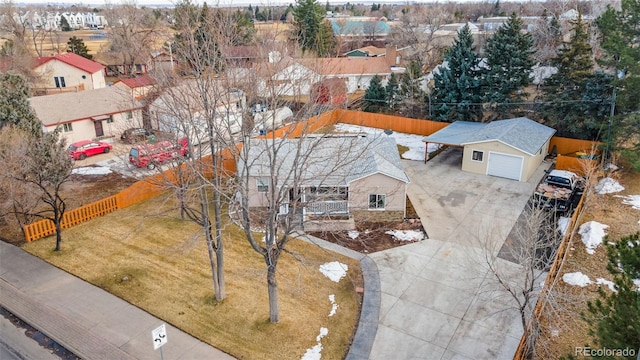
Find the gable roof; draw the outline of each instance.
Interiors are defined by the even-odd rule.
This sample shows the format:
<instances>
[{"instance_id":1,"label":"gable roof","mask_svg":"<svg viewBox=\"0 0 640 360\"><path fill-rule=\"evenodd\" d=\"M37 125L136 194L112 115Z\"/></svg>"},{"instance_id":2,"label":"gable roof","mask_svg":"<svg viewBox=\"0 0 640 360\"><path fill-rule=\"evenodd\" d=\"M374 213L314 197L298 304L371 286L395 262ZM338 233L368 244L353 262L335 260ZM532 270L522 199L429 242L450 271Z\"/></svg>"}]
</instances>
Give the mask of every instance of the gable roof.
<instances>
[{"instance_id":1,"label":"gable roof","mask_svg":"<svg viewBox=\"0 0 640 360\"><path fill-rule=\"evenodd\" d=\"M33 97L28 100L39 118L45 126L49 126L74 121L88 119L102 115L108 115L137 109L142 107L142 103L133 99L130 93L119 86L114 86L92 90Z\"/></svg>"},{"instance_id":2,"label":"gable roof","mask_svg":"<svg viewBox=\"0 0 640 360\"><path fill-rule=\"evenodd\" d=\"M424 139L424 141L438 143L443 143L462 146L477 143L497 141L533 156L537 153L548 140L552 137L556 130L524 117L510 119L499 120L488 123L475 123L471 122L457 121L439 131Z\"/></svg>"},{"instance_id":3,"label":"gable roof","mask_svg":"<svg viewBox=\"0 0 640 360\"><path fill-rule=\"evenodd\" d=\"M386 48L381 48L373 46L366 46L356 49L355 49L345 53L345 56L351 56L350 54L358 52L362 53L369 57L373 57L382 56L386 54Z\"/></svg>"},{"instance_id":4,"label":"gable roof","mask_svg":"<svg viewBox=\"0 0 640 360\"><path fill-rule=\"evenodd\" d=\"M321 75L363 75L386 74L391 74L391 69L384 57L354 57L350 58L324 58L302 59L297 60L300 64L312 70Z\"/></svg>"},{"instance_id":5,"label":"gable roof","mask_svg":"<svg viewBox=\"0 0 640 360\"><path fill-rule=\"evenodd\" d=\"M38 67L48 62L53 60L57 60L84 71L91 74L104 70L104 66L94 61L85 58L76 54L72 53L61 53L53 56L47 57L40 57L36 59L36 63L34 67Z\"/></svg>"},{"instance_id":6,"label":"gable roof","mask_svg":"<svg viewBox=\"0 0 640 360\"><path fill-rule=\"evenodd\" d=\"M410 180L403 169L395 140L390 137L378 137L374 138L350 136L346 137L309 137L294 139L259 140L253 143L248 153L249 175L257 177L270 175L270 154L272 147L278 148L278 173L276 177L279 182L278 186L283 186L292 182L291 175L294 166L301 167L296 169L300 175L299 184L307 186L346 186L353 181L377 174L382 174L408 184ZM306 154L310 154L307 160L302 160ZM301 161L305 162L304 166L299 165ZM239 169L243 169L242 160ZM295 154L304 154L299 156Z\"/></svg>"}]
</instances>

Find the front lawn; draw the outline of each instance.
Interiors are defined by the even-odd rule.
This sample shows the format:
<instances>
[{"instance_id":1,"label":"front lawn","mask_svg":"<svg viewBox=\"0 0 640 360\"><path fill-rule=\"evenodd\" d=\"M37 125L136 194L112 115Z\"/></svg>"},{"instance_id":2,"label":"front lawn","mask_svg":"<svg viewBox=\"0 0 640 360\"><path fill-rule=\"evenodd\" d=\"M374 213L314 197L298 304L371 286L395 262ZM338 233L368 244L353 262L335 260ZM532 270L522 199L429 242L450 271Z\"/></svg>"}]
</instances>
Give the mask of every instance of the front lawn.
<instances>
[{"instance_id":1,"label":"front lawn","mask_svg":"<svg viewBox=\"0 0 640 360\"><path fill-rule=\"evenodd\" d=\"M282 254L278 267L280 322L274 325L269 323L269 311L264 260L249 245L241 231L232 223L225 224L224 239L226 288L228 297L220 303L215 301L207 252L201 229L194 223L181 219L173 201L160 196L63 231L62 252L53 253L55 239L51 237L23 245L25 250L141 308L207 343L240 359L299 359L314 345L322 327L329 329L328 335L322 338L322 358L339 359L346 355L359 317L360 296L355 291L356 286L363 286L358 262L299 240L292 241L287 247L292 254ZM337 283L324 276L319 270L320 265L335 261L348 265L347 275ZM329 295L334 295L338 308L334 316L330 316L332 305Z\"/></svg>"}]
</instances>

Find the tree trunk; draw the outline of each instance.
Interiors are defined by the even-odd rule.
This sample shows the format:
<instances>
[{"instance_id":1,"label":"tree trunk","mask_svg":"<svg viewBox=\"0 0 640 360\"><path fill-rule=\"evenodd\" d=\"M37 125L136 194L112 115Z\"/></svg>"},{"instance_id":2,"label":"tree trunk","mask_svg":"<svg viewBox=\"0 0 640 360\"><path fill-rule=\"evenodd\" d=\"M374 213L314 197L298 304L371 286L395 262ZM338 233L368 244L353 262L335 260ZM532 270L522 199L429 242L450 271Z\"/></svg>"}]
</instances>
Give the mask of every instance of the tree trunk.
<instances>
[{"instance_id":1,"label":"tree trunk","mask_svg":"<svg viewBox=\"0 0 640 360\"><path fill-rule=\"evenodd\" d=\"M270 322L275 324L279 322L279 309L278 292L276 274L276 266L277 265L273 264L268 266L267 280L268 286L269 303L270 317Z\"/></svg>"},{"instance_id":2,"label":"tree trunk","mask_svg":"<svg viewBox=\"0 0 640 360\"><path fill-rule=\"evenodd\" d=\"M224 274L223 247L221 207L221 198L220 194L221 188L221 176L219 172L219 163L218 154L214 153L216 149L213 145L211 140L210 142L212 152L213 178L212 180L214 184L213 193L214 216L215 228L215 240L217 245L216 250L218 282L218 290L216 293L216 300L221 301L226 298L226 290Z\"/></svg>"},{"instance_id":3,"label":"tree trunk","mask_svg":"<svg viewBox=\"0 0 640 360\"><path fill-rule=\"evenodd\" d=\"M208 214L207 204L201 201L202 217L203 224L205 232L205 236L207 245L207 249L212 273L212 277L214 293L216 300L218 300L219 288L218 270L216 264L216 256L214 256L214 251L215 253L213 234L211 230L211 225Z\"/></svg>"},{"instance_id":4,"label":"tree trunk","mask_svg":"<svg viewBox=\"0 0 640 360\"><path fill-rule=\"evenodd\" d=\"M60 225L61 220L60 219L56 219L54 222L56 230L56 245L54 251L60 251L61 249L62 234L61 223Z\"/></svg>"}]
</instances>

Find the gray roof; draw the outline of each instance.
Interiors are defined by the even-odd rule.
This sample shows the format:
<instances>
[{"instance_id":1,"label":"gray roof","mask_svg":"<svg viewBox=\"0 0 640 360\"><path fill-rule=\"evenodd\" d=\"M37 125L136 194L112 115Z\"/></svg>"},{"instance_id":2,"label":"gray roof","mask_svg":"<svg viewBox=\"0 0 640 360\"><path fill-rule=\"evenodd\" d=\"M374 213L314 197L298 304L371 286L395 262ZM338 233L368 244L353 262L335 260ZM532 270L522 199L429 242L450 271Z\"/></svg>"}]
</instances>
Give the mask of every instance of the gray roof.
<instances>
[{"instance_id":1,"label":"gray roof","mask_svg":"<svg viewBox=\"0 0 640 360\"><path fill-rule=\"evenodd\" d=\"M275 164L278 169L277 180L280 186L292 183L294 179L293 172L297 172L298 181L300 185L313 186L345 186L355 180L379 173L409 184L409 179L403 169L395 139L386 136L382 137L342 136L344 137L307 137L299 139L253 140L248 155L249 175L255 177L270 176L269 164L270 158L276 158ZM238 171L242 171L245 162L240 161ZM277 156L273 157L274 148L277 148Z\"/></svg>"},{"instance_id":2,"label":"gray roof","mask_svg":"<svg viewBox=\"0 0 640 360\"><path fill-rule=\"evenodd\" d=\"M464 146L464 145L484 142L497 141L531 155L535 155L542 147L554 134L555 130L549 127L536 122L527 118L522 117L510 119L499 120L488 123L476 123L460 121L455 122L439 131L424 139L424 141L430 142Z\"/></svg>"},{"instance_id":3,"label":"gray roof","mask_svg":"<svg viewBox=\"0 0 640 360\"><path fill-rule=\"evenodd\" d=\"M87 119L102 115L107 115L134 110L142 107L142 103L134 99L130 91L120 86L111 86L105 88L34 97L29 99L30 103L37 115L44 125L49 126L71 121Z\"/></svg>"}]
</instances>

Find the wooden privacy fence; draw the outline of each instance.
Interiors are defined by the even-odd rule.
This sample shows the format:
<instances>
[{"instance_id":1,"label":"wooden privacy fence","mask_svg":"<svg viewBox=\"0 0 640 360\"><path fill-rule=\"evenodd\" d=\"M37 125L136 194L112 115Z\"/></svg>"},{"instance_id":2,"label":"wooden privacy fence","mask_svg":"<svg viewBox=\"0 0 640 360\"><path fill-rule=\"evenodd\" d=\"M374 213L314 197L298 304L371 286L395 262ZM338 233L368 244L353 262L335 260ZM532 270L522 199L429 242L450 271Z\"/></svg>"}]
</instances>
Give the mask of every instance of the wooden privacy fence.
<instances>
[{"instance_id":1,"label":"wooden privacy fence","mask_svg":"<svg viewBox=\"0 0 640 360\"><path fill-rule=\"evenodd\" d=\"M338 122L347 124L364 126L385 129L389 129L398 132L421 135L430 135L443 128L451 124L450 123L428 120L407 118L395 116L372 113L368 113L359 111L338 109L333 112L334 123Z\"/></svg>"},{"instance_id":2,"label":"wooden privacy fence","mask_svg":"<svg viewBox=\"0 0 640 360\"><path fill-rule=\"evenodd\" d=\"M556 159L556 169L561 170L567 170L581 175L585 175L588 169L593 169L598 164L598 160L583 159L573 156L558 155Z\"/></svg>"},{"instance_id":3,"label":"wooden privacy fence","mask_svg":"<svg viewBox=\"0 0 640 360\"><path fill-rule=\"evenodd\" d=\"M551 287L553 287L559 275L566 252L573 237L577 219L584 205L585 197L587 195L583 195L576 208L567 226L565 234L559 246L553 262L545 279L544 284L536 303L532 316L536 321L540 321L546 301L545 300L546 295L551 291ZM520 342L514 356L514 360L523 360L527 359L527 332L531 329L527 329L521 338Z\"/></svg>"},{"instance_id":4,"label":"wooden privacy fence","mask_svg":"<svg viewBox=\"0 0 640 360\"><path fill-rule=\"evenodd\" d=\"M69 211L65 212L60 226L65 229L96 217L105 215L118 209L116 195L114 195ZM28 242L54 234L56 230L53 222L47 219L45 219L24 226L24 232L27 243Z\"/></svg>"},{"instance_id":5,"label":"wooden privacy fence","mask_svg":"<svg viewBox=\"0 0 640 360\"><path fill-rule=\"evenodd\" d=\"M572 154L578 152L583 152L590 153L598 149L604 143L592 141L560 137L555 136L550 139L549 150L550 152L555 148L558 155L563 155Z\"/></svg>"}]
</instances>

